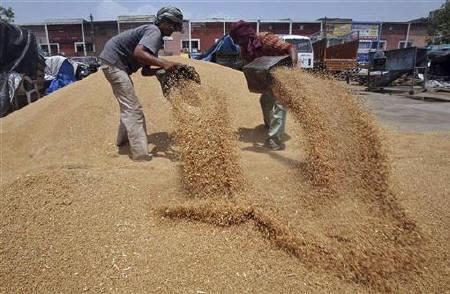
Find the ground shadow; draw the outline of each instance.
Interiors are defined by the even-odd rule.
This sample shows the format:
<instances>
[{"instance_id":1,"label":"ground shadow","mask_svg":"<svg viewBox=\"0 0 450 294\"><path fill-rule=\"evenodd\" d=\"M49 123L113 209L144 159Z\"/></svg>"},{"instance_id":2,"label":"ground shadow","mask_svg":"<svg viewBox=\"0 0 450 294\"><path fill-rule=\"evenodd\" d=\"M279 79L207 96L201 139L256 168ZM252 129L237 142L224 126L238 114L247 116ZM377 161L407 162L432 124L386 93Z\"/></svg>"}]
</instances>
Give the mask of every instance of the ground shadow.
<instances>
[{"instance_id":1,"label":"ground shadow","mask_svg":"<svg viewBox=\"0 0 450 294\"><path fill-rule=\"evenodd\" d=\"M166 132L157 132L159 133L154 133L147 136L148 143L154 146L149 146L150 152L154 157L166 158L172 161L179 161L178 153L174 150L172 141L173 141L169 134ZM130 156L130 147L128 143L118 147L118 155L125 155Z\"/></svg>"},{"instance_id":2,"label":"ground shadow","mask_svg":"<svg viewBox=\"0 0 450 294\"><path fill-rule=\"evenodd\" d=\"M262 146L254 145L255 146L251 146L240 149L244 151L249 151L257 153L263 153L280 162L284 165L288 167L298 169L303 173L304 170L306 166L306 162L300 161L286 157L282 155L277 151L272 151Z\"/></svg>"},{"instance_id":3,"label":"ground shadow","mask_svg":"<svg viewBox=\"0 0 450 294\"><path fill-rule=\"evenodd\" d=\"M237 134L239 137L239 141L247 143L253 143L254 145L259 143L263 143L267 137L267 130L264 124L260 124L262 125L259 125L254 128L239 128L237 132ZM290 140L291 138L288 134L284 134L283 139L284 143Z\"/></svg>"},{"instance_id":4,"label":"ground shadow","mask_svg":"<svg viewBox=\"0 0 450 294\"><path fill-rule=\"evenodd\" d=\"M166 132L159 132L151 134L147 137L149 143L156 146L150 151L154 157L159 157L166 158L172 161L178 161L179 157L178 153L173 147L173 140L170 135Z\"/></svg>"},{"instance_id":5,"label":"ground shadow","mask_svg":"<svg viewBox=\"0 0 450 294\"><path fill-rule=\"evenodd\" d=\"M118 146L118 154L121 155L126 155L130 156L130 147L128 143L125 144L120 146Z\"/></svg>"},{"instance_id":6,"label":"ground shadow","mask_svg":"<svg viewBox=\"0 0 450 294\"><path fill-rule=\"evenodd\" d=\"M262 125L259 125L254 128L239 128L237 134L239 137L239 141L247 143L263 143L266 138L267 129L266 129L264 124L260 124Z\"/></svg>"},{"instance_id":7,"label":"ground shadow","mask_svg":"<svg viewBox=\"0 0 450 294\"><path fill-rule=\"evenodd\" d=\"M260 124L254 128L238 128L237 134L239 137L239 141L246 143L252 143L253 146L246 147L241 149L244 151L249 151L259 153L265 153L269 155L273 158L281 161L287 165L290 166L298 164L298 161L287 158L279 154L275 151L271 151L263 146L265 141L267 137L267 130L264 124ZM284 134L283 141L285 142L291 139L291 138L288 134Z\"/></svg>"}]
</instances>

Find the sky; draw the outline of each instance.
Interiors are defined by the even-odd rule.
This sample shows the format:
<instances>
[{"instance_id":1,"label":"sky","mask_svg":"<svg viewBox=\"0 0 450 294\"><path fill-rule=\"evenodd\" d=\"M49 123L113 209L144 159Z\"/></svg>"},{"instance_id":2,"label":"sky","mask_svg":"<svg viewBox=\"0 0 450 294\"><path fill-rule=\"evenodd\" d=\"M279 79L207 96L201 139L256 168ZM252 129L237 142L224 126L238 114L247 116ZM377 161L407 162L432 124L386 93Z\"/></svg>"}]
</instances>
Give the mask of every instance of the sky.
<instances>
[{"instance_id":1,"label":"sky","mask_svg":"<svg viewBox=\"0 0 450 294\"><path fill-rule=\"evenodd\" d=\"M446 0L299 0L276 1L236 0L221 1L215 0L189 0L167 1L133 0L0 0L0 6L12 7L16 15L15 22L21 24L43 21L47 19L76 18L83 18L88 19L91 13L95 20L114 20L119 15L143 15L155 14L160 7L169 5L179 7L183 11L185 18L197 20L214 17L240 19L272 19L289 18L302 21L312 21L322 17L328 17L351 18L357 21L405 21L427 16L429 11L439 8Z\"/></svg>"}]
</instances>

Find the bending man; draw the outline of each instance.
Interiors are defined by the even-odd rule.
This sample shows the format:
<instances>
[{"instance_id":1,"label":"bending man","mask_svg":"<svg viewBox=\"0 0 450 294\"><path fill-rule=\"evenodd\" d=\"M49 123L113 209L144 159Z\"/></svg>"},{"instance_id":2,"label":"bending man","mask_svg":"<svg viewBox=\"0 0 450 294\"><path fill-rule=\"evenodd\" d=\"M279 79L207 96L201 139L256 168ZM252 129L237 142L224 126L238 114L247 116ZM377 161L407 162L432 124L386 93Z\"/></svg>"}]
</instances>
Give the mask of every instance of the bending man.
<instances>
[{"instance_id":1,"label":"bending man","mask_svg":"<svg viewBox=\"0 0 450 294\"><path fill-rule=\"evenodd\" d=\"M133 84L130 75L142 67L149 68L149 66L170 70L176 63L165 60L158 57L158 51L163 48L163 37L170 36L173 32L182 30L183 17L182 13L178 8L170 7L160 8L157 14L155 24L144 25L124 32L114 37L107 42L99 57L102 63L102 69L107 79L110 83L114 94L119 104L120 110L120 122L116 144L119 147L129 143L131 159L139 161L151 159L151 154L149 154L145 119L142 107L135 93Z\"/></svg>"},{"instance_id":2,"label":"bending man","mask_svg":"<svg viewBox=\"0 0 450 294\"><path fill-rule=\"evenodd\" d=\"M283 41L275 35L267 32L257 33L250 23L241 20L233 24L230 33L230 35L235 43L239 45L241 49L241 57L246 64L259 57L266 56L273 56L290 55L294 66L296 66L298 61L298 56L296 48L292 45ZM286 118L286 109L270 91L261 95L260 100L265 126L268 131L268 135L266 140L264 146L272 150L279 150L283 148L282 140L284 133Z\"/></svg>"}]
</instances>

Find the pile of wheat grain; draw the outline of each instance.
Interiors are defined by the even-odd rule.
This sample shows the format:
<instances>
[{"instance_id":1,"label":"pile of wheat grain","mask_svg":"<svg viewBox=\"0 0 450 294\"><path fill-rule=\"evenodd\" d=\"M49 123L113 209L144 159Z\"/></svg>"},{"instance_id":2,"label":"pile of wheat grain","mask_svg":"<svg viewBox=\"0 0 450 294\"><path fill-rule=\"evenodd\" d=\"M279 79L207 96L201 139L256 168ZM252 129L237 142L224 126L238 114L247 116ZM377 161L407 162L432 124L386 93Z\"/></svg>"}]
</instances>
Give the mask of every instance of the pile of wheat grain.
<instances>
[{"instance_id":1,"label":"pile of wheat grain","mask_svg":"<svg viewBox=\"0 0 450 294\"><path fill-rule=\"evenodd\" d=\"M242 73L203 62L176 59L192 64L201 75L202 85L179 85L169 96L170 103L163 97L159 83L153 78L132 77L147 118L150 141L158 146L158 155L151 162L131 162L126 154L118 154L114 144L120 112L110 86L101 72L64 88L15 113L2 119L2 196L0 200L0 292L134 292L282 292L289 293L422 292L445 293L448 289L448 243L446 206L448 135L396 134L390 137L394 150L394 177L399 183L402 194L391 192L390 164L382 134L372 119L345 87L332 80L298 71L275 72L280 99L289 106L287 131L291 138L285 151L273 152L251 148L261 135L255 126L262 123L257 95L249 93ZM239 144L233 132L239 128L250 130ZM173 148L179 151L180 162L166 152ZM175 148L168 139L173 131L176 135Z\"/></svg>"}]
</instances>

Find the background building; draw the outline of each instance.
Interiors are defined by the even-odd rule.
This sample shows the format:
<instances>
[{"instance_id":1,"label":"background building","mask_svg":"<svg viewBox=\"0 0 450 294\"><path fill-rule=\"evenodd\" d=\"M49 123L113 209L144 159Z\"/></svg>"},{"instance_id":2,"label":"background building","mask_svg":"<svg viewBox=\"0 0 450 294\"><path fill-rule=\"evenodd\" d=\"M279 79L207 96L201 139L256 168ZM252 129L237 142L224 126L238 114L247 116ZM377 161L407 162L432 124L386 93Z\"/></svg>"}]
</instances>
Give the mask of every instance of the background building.
<instances>
[{"instance_id":1,"label":"background building","mask_svg":"<svg viewBox=\"0 0 450 294\"><path fill-rule=\"evenodd\" d=\"M364 61L367 57L369 52L374 50L378 47L387 50L402 48L409 46L425 47L431 38L427 31L427 19L423 18L406 22L375 22L355 21L351 19L329 18L323 18L316 21L305 22L291 19L280 19L270 20L266 19L248 20L258 32L267 31L277 34L293 34L313 37L322 36L330 39L343 37L350 34L359 36L360 41L359 52L359 61ZM116 20L98 21L79 19L48 20L41 23L26 24L22 26L32 31L36 36L40 48L51 55L62 54L69 56L98 55L102 50L106 42L112 37L121 32L141 25L153 23L156 17L149 15L142 15L138 16L119 16ZM220 38L229 32L233 22L238 21L238 19L213 18L200 20L184 20L183 31L175 33L170 37L165 38L165 44L161 54L170 55L178 55L184 52L204 52L209 48Z\"/></svg>"}]
</instances>

